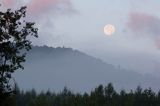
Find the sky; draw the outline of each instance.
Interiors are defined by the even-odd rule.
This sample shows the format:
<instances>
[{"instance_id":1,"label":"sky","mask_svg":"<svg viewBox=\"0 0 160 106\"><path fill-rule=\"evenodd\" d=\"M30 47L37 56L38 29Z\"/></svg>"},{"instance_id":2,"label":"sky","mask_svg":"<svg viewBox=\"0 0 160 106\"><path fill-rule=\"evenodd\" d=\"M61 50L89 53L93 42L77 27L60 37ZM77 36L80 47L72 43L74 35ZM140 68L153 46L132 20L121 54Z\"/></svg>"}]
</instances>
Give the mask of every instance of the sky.
<instances>
[{"instance_id":1,"label":"sky","mask_svg":"<svg viewBox=\"0 0 160 106\"><path fill-rule=\"evenodd\" d=\"M160 16L159 12L160 8L159 6L160 0L0 0L1 6L2 9L9 8L18 9L20 6L27 5L27 20L34 21L39 29L39 39L32 39L35 45L46 45L54 47L61 46L70 47L81 51L93 56L101 59L106 62L123 68L132 70L140 73L147 74L147 73L156 75L160 76L160 71L159 73L160 65ZM103 33L103 29L106 24L111 24L115 26L116 30L114 34L109 37Z\"/></svg>"}]
</instances>

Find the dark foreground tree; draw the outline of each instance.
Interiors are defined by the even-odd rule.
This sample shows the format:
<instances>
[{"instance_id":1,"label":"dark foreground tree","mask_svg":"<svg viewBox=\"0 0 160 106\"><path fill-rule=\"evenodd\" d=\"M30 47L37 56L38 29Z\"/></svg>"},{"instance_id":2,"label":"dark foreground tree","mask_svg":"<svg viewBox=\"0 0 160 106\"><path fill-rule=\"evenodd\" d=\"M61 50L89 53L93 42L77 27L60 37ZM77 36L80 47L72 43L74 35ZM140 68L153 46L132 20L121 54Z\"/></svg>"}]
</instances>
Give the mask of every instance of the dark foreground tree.
<instances>
[{"instance_id":1,"label":"dark foreground tree","mask_svg":"<svg viewBox=\"0 0 160 106\"><path fill-rule=\"evenodd\" d=\"M8 11L2 12L1 10L0 15L0 106L4 106L1 104L7 99L13 94L14 94L14 90L12 84L10 84L15 82L13 82L12 73L13 73L18 69L23 69L22 63L26 61L25 60L26 52L30 50L31 49L31 45L30 36L37 37L38 37L37 30L38 32L38 29L34 27L34 23L25 21L26 11L26 7L22 7L18 10L13 11L10 9L6 10Z\"/></svg>"}]
</instances>

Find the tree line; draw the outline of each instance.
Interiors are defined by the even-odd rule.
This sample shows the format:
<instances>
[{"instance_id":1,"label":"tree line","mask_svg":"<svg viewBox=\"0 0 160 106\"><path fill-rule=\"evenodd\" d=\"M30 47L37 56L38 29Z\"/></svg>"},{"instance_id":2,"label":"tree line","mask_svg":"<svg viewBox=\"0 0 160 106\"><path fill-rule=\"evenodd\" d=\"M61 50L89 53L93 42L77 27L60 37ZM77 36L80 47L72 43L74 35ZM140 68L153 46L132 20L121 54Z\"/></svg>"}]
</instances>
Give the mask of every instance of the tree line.
<instances>
[{"instance_id":1,"label":"tree line","mask_svg":"<svg viewBox=\"0 0 160 106\"><path fill-rule=\"evenodd\" d=\"M139 86L133 91L127 92L124 90L122 90L119 92L116 91L113 86L112 83L110 83L106 86L100 85L93 90L89 93L82 93L84 94L78 93L74 93L66 87L60 92L58 93L52 92L48 90L47 92L42 92L38 93L33 89L29 91L24 92L24 91L17 89L16 91L16 95L13 96L8 99L8 102L6 102L5 106L160 106L160 91L158 92L154 92L151 88L145 89L144 90Z\"/></svg>"}]
</instances>

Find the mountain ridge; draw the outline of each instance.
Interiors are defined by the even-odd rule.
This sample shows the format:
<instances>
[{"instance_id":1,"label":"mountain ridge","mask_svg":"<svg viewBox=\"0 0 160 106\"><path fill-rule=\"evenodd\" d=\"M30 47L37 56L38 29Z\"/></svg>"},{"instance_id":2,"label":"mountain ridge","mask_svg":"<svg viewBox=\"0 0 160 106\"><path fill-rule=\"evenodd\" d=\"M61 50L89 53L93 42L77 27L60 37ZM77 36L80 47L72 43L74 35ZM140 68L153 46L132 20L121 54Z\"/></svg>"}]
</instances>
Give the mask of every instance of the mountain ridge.
<instances>
[{"instance_id":1,"label":"mountain ridge","mask_svg":"<svg viewBox=\"0 0 160 106\"><path fill-rule=\"evenodd\" d=\"M116 86L114 87L120 90L121 89L134 89L139 85L140 85L145 88L150 86L157 91L159 87L160 89L160 84L158 81L159 79L151 76L147 76L115 67L114 66L94 57L88 55L84 53L77 50L73 50L72 48L58 47L56 48L44 46L42 47L35 46L27 55L26 59L26 63L24 63L24 71L17 71L15 75L16 80L18 84L21 88L25 90L34 88L39 90L43 90L52 89L56 91L62 90L64 86L66 86L70 88L74 91L79 91L83 92L85 91L89 91L96 86L100 84L106 85L110 82L111 82Z\"/></svg>"}]
</instances>

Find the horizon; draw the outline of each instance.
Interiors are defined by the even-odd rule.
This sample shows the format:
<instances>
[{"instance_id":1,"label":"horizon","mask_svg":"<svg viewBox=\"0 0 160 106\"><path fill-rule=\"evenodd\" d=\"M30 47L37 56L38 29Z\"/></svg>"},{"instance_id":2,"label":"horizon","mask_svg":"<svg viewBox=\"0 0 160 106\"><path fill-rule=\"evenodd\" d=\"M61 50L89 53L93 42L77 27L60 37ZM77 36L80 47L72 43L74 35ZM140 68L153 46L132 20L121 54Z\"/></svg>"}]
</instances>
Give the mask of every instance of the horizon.
<instances>
[{"instance_id":1,"label":"horizon","mask_svg":"<svg viewBox=\"0 0 160 106\"><path fill-rule=\"evenodd\" d=\"M159 74L160 56L159 44L160 40L160 16L157 10L159 7L158 5L159 1L155 0L140 0L142 1L134 0L125 0L121 1L111 0L101 0L103 1L91 0L86 1L82 0L81 1L73 0L41 0L39 3L35 0L1 0L1 9L10 8L19 8L24 5L28 6L27 11L27 19L31 20L36 23L36 24L39 29L39 39L32 39L34 45L45 45L55 47L62 46L73 48L91 55L101 59L106 62L132 70L134 70L142 74L149 74L158 75ZM103 30L106 24L112 24L115 28L115 33L109 37L105 35ZM134 61L135 58L139 62Z\"/></svg>"}]
</instances>

